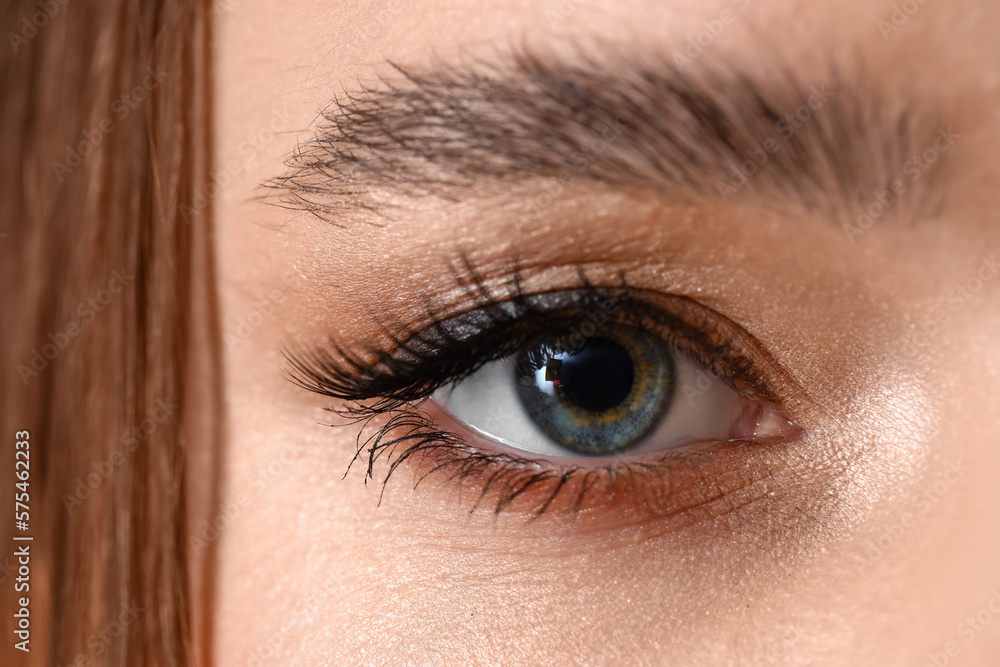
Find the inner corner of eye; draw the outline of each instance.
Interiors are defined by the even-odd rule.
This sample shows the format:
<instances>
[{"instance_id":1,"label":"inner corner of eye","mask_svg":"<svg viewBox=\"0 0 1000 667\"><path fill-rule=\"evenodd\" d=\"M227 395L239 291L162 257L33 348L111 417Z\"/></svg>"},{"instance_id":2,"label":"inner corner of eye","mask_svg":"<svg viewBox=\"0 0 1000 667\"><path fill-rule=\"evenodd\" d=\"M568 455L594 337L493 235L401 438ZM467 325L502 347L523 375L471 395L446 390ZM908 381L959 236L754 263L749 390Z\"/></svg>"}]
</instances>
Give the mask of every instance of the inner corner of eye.
<instances>
[{"instance_id":1,"label":"inner corner of eye","mask_svg":"<svg viewBox=\"0 0 1000 667\"><path fill-rule=\"evenodd\" d=\"M592 335L582 336L570 326L565 333L550 335L526 345L512 355L483 365L478 371L435 392L433 402L444 410L447 419L473 444L513 449L520 454L529 453L549 457L570 457L579 460L662 451L730 441L757 442L790 437L798 427L779 412L734 390L729 384L701 368L653 332L633 326L614 323L598 328Z\"/></svg>"}]
</instances>

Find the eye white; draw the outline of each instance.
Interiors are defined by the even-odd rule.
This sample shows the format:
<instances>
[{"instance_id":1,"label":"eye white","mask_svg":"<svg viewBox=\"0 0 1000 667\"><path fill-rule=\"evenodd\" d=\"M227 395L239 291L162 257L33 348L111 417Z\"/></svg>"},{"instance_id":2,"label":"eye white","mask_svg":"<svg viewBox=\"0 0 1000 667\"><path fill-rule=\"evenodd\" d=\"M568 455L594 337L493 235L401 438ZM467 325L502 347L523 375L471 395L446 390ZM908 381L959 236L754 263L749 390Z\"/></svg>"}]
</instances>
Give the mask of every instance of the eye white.
<instances>
[{"instance_id":1,"label":"eye white","mask_svg":"<svg viewBox=\"0 0 1000 667\"><path fill-rule=\"evenodd\" d=\"M482 436L520 453L526 452L551 457L569 457L593 460L598 457L582 455L556 443L539 428L524 408L516 392L514 357L507 357L487 364L464 380L442 388L434 394L433 400L470 429ZM705 440L727 440L747 401L725 383L705 372L679 353L671 351L676 373L676 385L662 421L651 434L622 453L632 453L663 450Z\"/></svg>"}]
</instances>

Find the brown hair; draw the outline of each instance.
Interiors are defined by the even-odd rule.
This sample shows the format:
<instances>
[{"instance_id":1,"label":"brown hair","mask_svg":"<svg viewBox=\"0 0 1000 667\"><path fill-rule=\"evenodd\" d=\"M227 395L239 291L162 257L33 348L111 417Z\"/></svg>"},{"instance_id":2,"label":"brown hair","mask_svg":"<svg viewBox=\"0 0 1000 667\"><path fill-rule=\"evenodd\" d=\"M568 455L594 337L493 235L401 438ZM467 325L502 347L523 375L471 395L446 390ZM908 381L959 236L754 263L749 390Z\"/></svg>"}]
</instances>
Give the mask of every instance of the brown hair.
<instances>
[{"instance_id":1,"label":"brown hair","mask_svg":"<svg viewBox=\"0 0 1000 667\"><path fill-rule=\"evenodd\" d=\"M17 649L11 613L5 612L0 662L42 665L189 665L207 657L207 607L202 585L209 561L193 561L188 550L189 501L205 482L218 432L219 384L209 211L197 210L194 194L208 172L207 4L194 0L26 0L7 2L3 15L8 43L0 60L0 139L5 153L0 165L0 335L3 370L0 442L3 543L30 545L30 591L17 593L9 580L18 575L18 562L0 553L3 610L14 610L20 596L30 596L30 654ZM13 525L15 432L30 431L29 525L25 532ZM13 543L10 532L34 540Z\"/></svg>"}]
</instances>

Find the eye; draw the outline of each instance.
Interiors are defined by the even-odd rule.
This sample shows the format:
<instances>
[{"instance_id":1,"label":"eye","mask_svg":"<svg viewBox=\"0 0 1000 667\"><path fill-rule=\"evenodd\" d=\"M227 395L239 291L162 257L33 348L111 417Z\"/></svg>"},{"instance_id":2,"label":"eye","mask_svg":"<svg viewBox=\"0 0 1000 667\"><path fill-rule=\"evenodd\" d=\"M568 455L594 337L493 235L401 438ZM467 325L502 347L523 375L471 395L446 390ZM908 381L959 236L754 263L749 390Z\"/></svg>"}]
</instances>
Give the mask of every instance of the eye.
<instances>
[{"instance_id":1,"label":"eye","mask_svg":"<svg viewBox=\"0 0 1000 667\"><path fill-rule=\"evenodd\" d=\"M471 500L470 512L489 503L493 510L531 517L585 513L593 521L605 517L609 528L657 517L672 526L732 511L763 493L774 470L787 465L786 446L805 432L785 415L784 404L808 410L809 398L757 339L733 321L688 297L620 287L592 287L524 295L515 279L513 294L500 297L479 284L467 292L479 301L477 307L451 316L428 311L429 325L389 335L390 341L364 350L348 350L334 341L289 354L291 380L313 392L339 400L332 410L362 425L353 462L364 460L366 481L384 472L383 485L403 466L411 469L418 485L457 485L459 505Z\"/></svg>"},{"instance_id":2,"label":"eye","mask_svg":"<svg viewBox=\"0 0 1000 667\"><path fill-rule=\"evenodd\" d=\"M657 335L628 324L608 324L584 337L575 326L563 333L533 340L513 355L488 363L465 379L435 392L434 400L461 423L482 436L513 449L547 456L594 457L678 448L701 442L775 438L792 429L788 421L776 412L742 395L701 369Z\"/></svg>"}]
</instances>

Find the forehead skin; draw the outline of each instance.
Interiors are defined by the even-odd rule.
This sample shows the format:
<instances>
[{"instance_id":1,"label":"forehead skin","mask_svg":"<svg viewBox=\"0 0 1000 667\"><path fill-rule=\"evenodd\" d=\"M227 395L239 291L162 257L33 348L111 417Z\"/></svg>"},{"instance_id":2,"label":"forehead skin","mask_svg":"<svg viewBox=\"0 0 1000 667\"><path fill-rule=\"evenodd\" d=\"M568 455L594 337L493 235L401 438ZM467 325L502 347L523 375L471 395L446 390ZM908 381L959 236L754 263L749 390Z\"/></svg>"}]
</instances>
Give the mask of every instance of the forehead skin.
<instances>
[{"instance_id":1,"label":"forehead skin","mask_svg":"<svg viewBox=\"0 0 1000 667\"><path fill-rule=\"evenodd\" d=\"M215 529L195 528L217 560L212 652L220 665L435 664L920 665L947 651L951 665L988 665L1000 654L1000 602L1000 449L995 444L1000 408L1000 276L965 294L985 259L1000 253L1000 47L1000 4L964 0L950 3L600 0L328 2L216 1L215 185L207 193L217 227L228 432L223 458ZM373 337L372 310L418 319L422 294L446 290L446 257L460 245L488 271L501 260L488 250L503 245L573 248L574 252L533 258L535 288L567 287L581 258L612 276L624 266L647 288L692 292L761 339L826 412L813 423L841 477L776 475L771 498L683 531L642 539L528 529L514 523L465 517L448 494L396 483L377 507L379 486L343 473L355 447L356 428L326 428L328 402L294 387L283 376L282 344L333 335L360 342ZM284 173L283 161L333 100L394 73L387 60L424 70L470 58L499 59L513 45L529 45L553 54L620 50L631 55L692 53L719 68L730 62L763 79L780 64L813 81L833 62L864 62L886 96L907 95L941 110L942 125L959 134L941 171L942 199L930 210L867 231L853 243L837 224L806 225L750 204L656 200L572 184L544 214L514 227L497 212L517 199L488 189L461 202L380 194L407 213L379 224L352 210L336 225L258 201L259 184Z\"/></svg>"}]
</instances>

